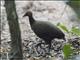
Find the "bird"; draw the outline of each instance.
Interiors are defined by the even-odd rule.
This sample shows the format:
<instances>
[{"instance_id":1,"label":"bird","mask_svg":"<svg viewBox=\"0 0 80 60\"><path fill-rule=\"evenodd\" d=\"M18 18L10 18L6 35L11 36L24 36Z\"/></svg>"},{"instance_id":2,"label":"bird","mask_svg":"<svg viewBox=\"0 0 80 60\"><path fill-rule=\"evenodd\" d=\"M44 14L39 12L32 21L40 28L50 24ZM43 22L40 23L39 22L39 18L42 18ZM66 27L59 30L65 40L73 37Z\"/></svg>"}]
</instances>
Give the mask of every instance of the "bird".
<instances>
[{"instance_id":1,"label":"bird","mask_svg":"<svg viewBox=\"0 0 80 60\"><path fill-rule=\"evenodd\" d=\"M56 38L59 39L67 40L65 38L65 34L56 26L52 23L48 21L44 21L40 20L39 22L39 20L35 20L33 16L33 13L31 11L27 11L24 15L23 17L28 16L30 25L33 32L40 38L44 40L47 45L49 45L50 49L51 47L51 41Z\"/></svg>"}]
</instances>

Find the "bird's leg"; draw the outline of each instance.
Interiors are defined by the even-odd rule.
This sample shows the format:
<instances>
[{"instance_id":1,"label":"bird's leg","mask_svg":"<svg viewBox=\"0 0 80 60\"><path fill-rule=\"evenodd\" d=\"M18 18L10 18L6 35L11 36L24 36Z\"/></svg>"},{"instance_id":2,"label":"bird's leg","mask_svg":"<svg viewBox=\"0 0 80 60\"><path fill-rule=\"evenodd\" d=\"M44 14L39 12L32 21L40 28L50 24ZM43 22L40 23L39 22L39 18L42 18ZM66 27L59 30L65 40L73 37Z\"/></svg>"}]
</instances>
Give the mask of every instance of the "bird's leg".
<instances>
[{"instance_id":1,"label":"bird's leg","mask_svg":"<svg viewBox=\"0 0 80 60\"><path fill-rule=\"evenodd\" d=\"M48 46L50 51L51 47L51 41L48 41L47 45L48 44L50 45Z\"/></svg>"},{"instance_id":2,"label":"bird's leg","mask_svg":"<svg viewBox=\"0 0 80 60\"><path fill-rule=\"evenodd\" d=\"M47 49L48 49L46 53L46 54L51 56L50 52L51 48L51 41L47 41L49 42L45 44L48 44Z\"/></svg>"}]
</instances>

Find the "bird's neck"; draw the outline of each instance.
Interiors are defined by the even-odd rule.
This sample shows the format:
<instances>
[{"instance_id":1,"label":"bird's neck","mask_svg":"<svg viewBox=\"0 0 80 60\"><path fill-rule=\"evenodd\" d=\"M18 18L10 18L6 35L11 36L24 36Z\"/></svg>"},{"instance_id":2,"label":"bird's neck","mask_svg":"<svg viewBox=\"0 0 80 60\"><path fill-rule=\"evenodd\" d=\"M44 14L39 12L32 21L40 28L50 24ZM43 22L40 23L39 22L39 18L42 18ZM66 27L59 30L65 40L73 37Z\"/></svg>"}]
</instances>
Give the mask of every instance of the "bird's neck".
<instances>
[{"instance_id":1,"label":"bird's neck","mask_svg":"<svg viewBox=\"0 0 80 60\"><path fill-rule=\"evenodd\" d=\"M33 17L34 16L29 16L29 21L31 26L35 21Z\"/></svg>"}]
</instances>

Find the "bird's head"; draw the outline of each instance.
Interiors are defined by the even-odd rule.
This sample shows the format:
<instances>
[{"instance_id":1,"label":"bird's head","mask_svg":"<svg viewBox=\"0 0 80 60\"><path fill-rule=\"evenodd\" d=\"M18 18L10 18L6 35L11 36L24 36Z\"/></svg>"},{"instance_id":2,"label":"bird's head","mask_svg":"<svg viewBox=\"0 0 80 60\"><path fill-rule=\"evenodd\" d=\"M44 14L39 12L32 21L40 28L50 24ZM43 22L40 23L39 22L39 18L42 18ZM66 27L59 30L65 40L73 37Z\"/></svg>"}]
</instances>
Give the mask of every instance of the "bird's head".
<instances>
[{"instance_id":1,"label":"bird's head","mask_svg":"<svg viewBox=\"0 0 80 60\"><path fill-rule=\"evenodd\" d=\"M32 12L31 11L27 11L24 15L23 17L28 16L30 16L28 17L32 16Z\"/></svg>"}]
</instances>

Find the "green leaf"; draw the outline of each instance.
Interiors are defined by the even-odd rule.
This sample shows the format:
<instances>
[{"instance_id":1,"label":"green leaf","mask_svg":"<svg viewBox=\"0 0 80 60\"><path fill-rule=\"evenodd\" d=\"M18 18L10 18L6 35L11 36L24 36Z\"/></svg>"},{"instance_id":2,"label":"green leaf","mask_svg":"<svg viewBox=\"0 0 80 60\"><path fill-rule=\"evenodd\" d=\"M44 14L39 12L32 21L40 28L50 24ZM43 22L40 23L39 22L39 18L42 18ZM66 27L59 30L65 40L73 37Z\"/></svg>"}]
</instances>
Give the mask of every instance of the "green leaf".
<instances>
[{"instance_id":1,"label":"green leaf","mask_svg":"<svg viewBox=\"0 0 80 60\"><path fill-rule=\"evenodd\" d=\"M71 46L72 45L68 44L64 46L63 49L64 54L65 58L68 58L73 52L72 48L71 50Z\"/></svg>"},{"instance_id":2,"label":"green leaf","mask_svg":"<svg viewBox=\"0 0 80 60\"><path fill-rule=\"evenodd\" d=\"M60 23L58 23L57 26L64 31L68 33L69 33L69 31L65 25Z\"/></svg>"},{"instance_id":3,"label":"green leaf","mask_svg":"<svg viewBox=\"0 0 80 60\"><path fill-rule=\"evenodd\" d=\"M80 29L76 27L72 27L71 32L76 35L80 36Z\"/></svg>"}]
</instances>

